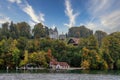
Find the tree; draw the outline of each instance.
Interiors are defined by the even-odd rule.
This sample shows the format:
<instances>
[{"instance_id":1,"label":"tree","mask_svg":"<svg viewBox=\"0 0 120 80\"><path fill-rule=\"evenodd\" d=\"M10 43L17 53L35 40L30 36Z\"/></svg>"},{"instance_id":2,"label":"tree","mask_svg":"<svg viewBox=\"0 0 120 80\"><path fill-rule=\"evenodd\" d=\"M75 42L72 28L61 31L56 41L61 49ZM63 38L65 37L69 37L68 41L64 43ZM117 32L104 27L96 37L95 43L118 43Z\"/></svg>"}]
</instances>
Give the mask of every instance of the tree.
<instances>
[{"instance_id":1,"label":"tree","mask_svg":"<svg viewBox=\"0 0 120 80\"><path fill-rule=\"evenodd\" d=\"M96 50L98 52L99 47L98 49L98 43L95 37L94 36L90 36L87 38L82 38L80 39L78 47L81 49L85 47L88 49L92 50Z\"/></svg>"},{"instance_id":2,"label":"tree","mask_svg":"<svg viewBox=\"0 0 120 80\"><path fill-rule=\"evenodd\" d=\"M96 39L98 40L99 46L99 48L102 44L102 40L106 35L107 37L107 33L99 30L97 30L94 35L95 35Z\"/></svg>"},{"instance_id":3,"label":"tree","mask_svg":"<svg viewBox=\"0 0 120 80\"><path fill-rule=\"evenodd\" d=\"M19 66L20 58L20 51L17 47L17 40L14 40L10 43L9 48L9 53L11 53L13 59L12 59L15 66Z\"/></svg>"},{"instance_id":4,"label":"tree","mask_svg":"<svg viewBox=\"0 0 120 80\"><path fill-rule=\"evenodd\" d=\"M20 37L17 41L18 41L17 48L23 51L26 49L28 41L28 39L24 37Z\"/></svg>"},{"instance_id":5,"label":"tree","mask_svg":"<svg viewBox=\"0 0 120 80\"><path fill-rule=\"evenodd\" d=\"M30 25L29 24L25 22L20 22L22 23L17 23L17 26L19 30L19 35L22 37L31 38L31 34L30 31L31 33Z\"/></svg>"},{"instance_id":6,"label":"tree","mask_svg":"<svg viewBox=\"0 0 120 80\"><path fill-rule=\"evenodd\" d=\"M43 27L45 26L42 25L42 23L39 23L35 25L33 30L32 31L35 39L36 38L46 37L46 33L45 29L48 29Z\"/></svg>"},{"instance_id":7,"label":"tree","mask_svg":"<svg viewBox=\"0 0 120 80\"><path fill-rule=\"evenodd\" d=\"M10 36L14 39L15 39L19 38L20 34L18 33L20 32L17 25L15 24L11 21L11 23L9 27L10 29Z\"/></svg>"},{"instance_id":8,"label":"tree","mask_svg":"<svg viewBox=\"0 0 120 80\"><path fill-rule=\"evenodd\" d=\"M10 36L8 27L9 23L7 22L5 23L3 23L2 25L2 29L1 33L2 31L2 36L3 36L8 39Z\"/></svg>"},{"instance_id":9,"label":"tree","mask_svg":"<svg viewBox=\"0 0 120 80\"><path fill-rule=\"evenodd\" d=\"M120 60L119 58L116 62L116 68L119 69L120 69Z\"/></svg>"},{"instance_id":10,"label":"tree","mask_svg":"<svg viewBox=\"0 0 120 80\"><path fill-rule=\"evenodd\" d=\"M13 59L14 62L16 66L19 66L20 58L20 52L18 48L15 48L12 53Z\"/></svg>"},{"instance_id":11,"label":"tree","mask_svg":"<svg viewBox=\"0 0 120 80\"><path fill-rule=\"evenodd\" d=\"M92 50L85 48L83 48L82 51L82 60L81 67L84 67L84 65L86 61L87 61L87 65L89 63L89 67L87 66L87 69L102 69L104 64L103 65L103 60L100 54L95 51L97 50ZM85 67L86 67L86 66L85 65ZM84 61L85 61L85 62L84 62Z\"/></svg>"},{"instance_id":12,"label":"tree","mask_svg":"<svg viewBox=\"0 0 120 80\"><path fill-rule=\"evenodd\" d=\"M45 55L47 54L44 52L33 52L29 57L29 61L30 63L34 63L40 66L47 67L48 67L48 66Z\"/></svg>"},{"instance_id":13,"label":"tree","mask_svg":"<svg viewBox=\"0 0 120 80\"><path fill-rule=\"evenodd\" d=\"M0 69L4 69L4 60L2 59L0 59Z\"/></svg>"},{"instance_id":14,"label":"tree","mask_svg":"<svg viewBox=\"0 0 120 80\"><path fill-rule=\"evenodd\" d=\"M29 61L28 56L29 58L28 51L26 49L24 52L24 59L22 60L21 61L19 65L20 66L25 66Z\"/></svg>"},{"instance_id":15,"label":"tree","mask_svg":"<svg viewBox=\"0 0 120 80\"><path fill-rule=\"evenodd\" d=\"M48 49L48 51L46 55L46 58L48 65L50 62L53 58L52 54L51 53L51 49Z\"/></svg>"},{"instance_id":16,"label":"tree","mask_svg":"<svg viewBox=\"0 0 120 80\"><path fill-rule=\"evenodd\" d=\"M103 57L106 61L108 64L110 69L114 69L112 68L116 69L117 68L116 64L117 62L120 58L120 53L119 55L120 51L120 32L117 32L113 33L104 38L103 41L102 45Z\"/></svg>"},{"instance_id":17,"label":"tree","mask_svg":"<svg viewBox=\"0 0 120 80\"><path fill-rule=\"evenodd\" d=\"M89 69L90 68L90 64L88 60L84 60L81 64L81 68L84 69Z\"/></svg>"},{"instance_id":18,"label":"tree","mask_svg":"<svg viewBox=\"0 0 120 80\"><path fill-rule=\"evenodd\" d=\"M93 35L93 31L89 29L84 26L79 26L81 27L73 27L69 29L68 36L71 37L82 38L86 38L90 36L91 35Z\"/></svg>"}]
</instances>

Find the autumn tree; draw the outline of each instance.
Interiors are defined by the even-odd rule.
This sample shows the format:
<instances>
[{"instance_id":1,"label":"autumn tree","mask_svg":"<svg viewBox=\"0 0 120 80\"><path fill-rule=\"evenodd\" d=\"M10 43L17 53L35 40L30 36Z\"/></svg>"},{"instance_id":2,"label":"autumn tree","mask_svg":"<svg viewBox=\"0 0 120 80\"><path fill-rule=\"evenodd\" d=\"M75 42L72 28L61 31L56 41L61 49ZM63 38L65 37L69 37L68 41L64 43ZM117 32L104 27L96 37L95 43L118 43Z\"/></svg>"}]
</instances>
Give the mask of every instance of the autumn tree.
<instances>
[{"instance_id":1,"label":"autumn tree","mask_svg":"<svg viewBox=\"0 0 120 80\"><path fill-rule=\"evenodd\" d=\"M103 55L104 59L106 60L109 65L110 63L109 67L110 69L114 69L112 68L117 69L117 63L120 58L120 53L119 55L120 51L120 32L116 32L114 33L113 33L103 39L102 47ZM106 56L107 54L107 58Z\"/></svg>"},{"instance_id":2,"label":"autumn tree","mask_svg":"<svg viewBox=\"0 0 120 80\"><path fill-rule=\"evenodd\" d=\"M29 57L29 61L30 63L34 63L40 66L47 67L48 67L48 66L45 55L47 54L44 52L34 52L32 53L31 53Z\"/></svg>"}]
</instances>

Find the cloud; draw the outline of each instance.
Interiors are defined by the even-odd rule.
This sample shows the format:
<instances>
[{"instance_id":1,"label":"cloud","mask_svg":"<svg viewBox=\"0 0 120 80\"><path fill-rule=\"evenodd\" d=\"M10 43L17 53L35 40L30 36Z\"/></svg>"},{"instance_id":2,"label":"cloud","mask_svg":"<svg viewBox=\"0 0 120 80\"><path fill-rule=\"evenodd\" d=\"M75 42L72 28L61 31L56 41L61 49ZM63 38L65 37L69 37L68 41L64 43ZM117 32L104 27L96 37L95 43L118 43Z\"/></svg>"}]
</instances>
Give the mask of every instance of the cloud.
<instances>
[{"instance_id":1,"label":"cloud","mask_svg":"<svg viewBox=\"0 0 120 80\"><path fill-rule=\"evenodd\" d=\"M56 25L54 23L51 28L54 29L55 29Z\"/></svg>"},{"instance_id":2,"label":"cloud","mask_svg":"<svg viewBox=\"0 0 120 80\"><path fill-rule=\"evenodd\" d=\"M94 29L96 26L96 24L92 23L87 23L86 26L90 29Z\"/></svg>"},{"instance_id":3,"label":"cloud","mask_svg":"<svg viewBox=\"0 0 120 80\"><path fill-rule=\"evenodd\" d=\"M91 7L89 8L89 12L93 15L99 16L104 13L106 13L106 11L110 8L113 3L113 0L90 0L89 7L91 4Z\"/></svg>"},{"instance_id":4,"label":"cloud","mask_svg":"<svg viewBox=\"0 0 120 80\"><path fill-rule=\"evenodd\" d=\"M120 19L120 10L118 6L120 5L120 1L110 0L90 0L89 5L91 5L89 9L88 7L88 12L91 16L92 17L90 21L87 23L85 24L87 25L92 29L94 30L101 29L109 33L120 30L119 25L120 27L120 21L119 23Z\"/></svg>"},{"instance_id":5,"label":"cloud","mask_svg":"<svg viewBox=\"0 0 120 80\"><path fill-rule=\"evenodd\" d=\"M9 2L14 3L20 4L22 1L23 0L8 0Z\"/></svg>"},{"instance_id":6,"label":"cloud","mask_svg":"<svg viewBox=\"0 0 120 80\"><path fill-rule=\"evenodd\" d=\"M101 24L104 26L109 28L111 32L112 31L115 31L120 30L120 11L116 10L118 11L115 11L107 15L105 15L100 18L101 20Z\"/></svg>"},{"instance_id":7,"label":"cloud","mask_svg":"<svg viewBox=\"0 0 120 80\"><path fill-rule=\"evenodd\" d=\"M42 13L38 14L40 15L35 14L35 12L31 5L27 4L28 5L24 5L26 6L21 9L25 12L25 13L29 15L33 22L37 23L46 21L44 19L44 14Z\"/></svg>"},{"instance_id":8,"label":"cloud","mask_svg":"<svg viewBox=\"0 0 120 80\"><path fill-rule=\"evenodd\" d=\"M35 11L31 5L26 1L23 2L22 0L7 0L12 3L17 3L18 5L22 10L23 11L28 15L31 19L29 22L31 26L33 26L33 24L36 25L34 24L40 23L45 24L43 22L45 21L44 16L46 16L42 13L36 14ZM20 5L20 3L21 3L21 4ZM30 22L31 22L32 23L30 23Z\"/></svg>"},{"instance_id":9,"label":"cloud","mask_svg":"<svg viewBox=\"0 0 120 80\"><path fill-rule=\"evenodd\" d=\"M73 13L73 8L72 10L70 0L65 0L65 7L66 5L65 13L69 18L69 24L64 23L66 24L63 25L70 27L69 28L74 26L75 25L75 21L76 17L80 14L78 13Z\"/></svg>"},{"instance_id":10,"label":"cloud","mask_svg":"<svg viewBox=\"0 0 120 80\"><path fill-rule=\"evenodd\" d=\"M0 24L2 24L6 22L10 22L10 18L3 15L0 15Z\"/></svg>"}]
</instances>

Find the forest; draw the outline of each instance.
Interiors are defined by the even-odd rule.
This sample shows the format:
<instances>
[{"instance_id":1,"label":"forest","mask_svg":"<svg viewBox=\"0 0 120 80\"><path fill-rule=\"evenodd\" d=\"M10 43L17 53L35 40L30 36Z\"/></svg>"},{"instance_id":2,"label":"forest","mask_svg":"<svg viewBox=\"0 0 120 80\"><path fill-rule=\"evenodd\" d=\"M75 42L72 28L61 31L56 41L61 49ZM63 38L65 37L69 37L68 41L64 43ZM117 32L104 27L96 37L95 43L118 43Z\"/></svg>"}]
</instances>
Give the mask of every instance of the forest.
<instances>
[{"instance_id":1,"label":"forest","mask_svg":"<svg viewBox=\"0 0 120 80\"><path fill-rule=\"evenodd\" d=\"M26 22L22 22L14 24L13 22L9 23L7 22L3 24L2 23L0 30L0 69L6 69L7 65L10 69L15 69L16 66L20 67L25 65L29 63L34 63L40 66L47 68L49 68L49 63L52 57L56 58L59 61L63 61L68 63L71 67L79 67L92 70L92 69L97 70L115 69L114 70L120 69L120 32L114 32L110 34L105 33L107 32L99 31L100 30L96 31L93 35L93 31L88 29L84 26L78 27L74 27L70 28L66 40L52 39L49 38L49 29L48 27L43 25L40 23L36 24L32 30L31 31L31 26L27 23ZM80 39L77 47L71 44L67 44L68 39L72 37L78 38Z\"/></svg>"}]
</instances>

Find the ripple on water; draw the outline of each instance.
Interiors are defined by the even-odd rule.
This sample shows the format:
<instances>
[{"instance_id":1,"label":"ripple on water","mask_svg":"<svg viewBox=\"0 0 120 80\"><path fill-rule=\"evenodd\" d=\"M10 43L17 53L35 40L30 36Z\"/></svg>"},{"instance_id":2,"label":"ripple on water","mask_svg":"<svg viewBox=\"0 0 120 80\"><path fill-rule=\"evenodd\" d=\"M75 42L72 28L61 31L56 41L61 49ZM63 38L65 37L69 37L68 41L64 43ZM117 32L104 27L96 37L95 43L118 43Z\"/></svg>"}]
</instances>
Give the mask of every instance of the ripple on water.
<instances>
[{"instance_id":1,"label":"ripple on water","mask_svg":"<svg viewBox=\"0 0 120 80\"><path fill-rule=\"evenodd\" d=\"M97 74L64 74L60 73L62 74L58 73L60 74L56 73L43 73L37 74L23 73L13 73L11 74L0 74L0 80L120 80L120 76L118 75L103 75L99 74L101 75Z\"/></svg>"}]
</instances>

